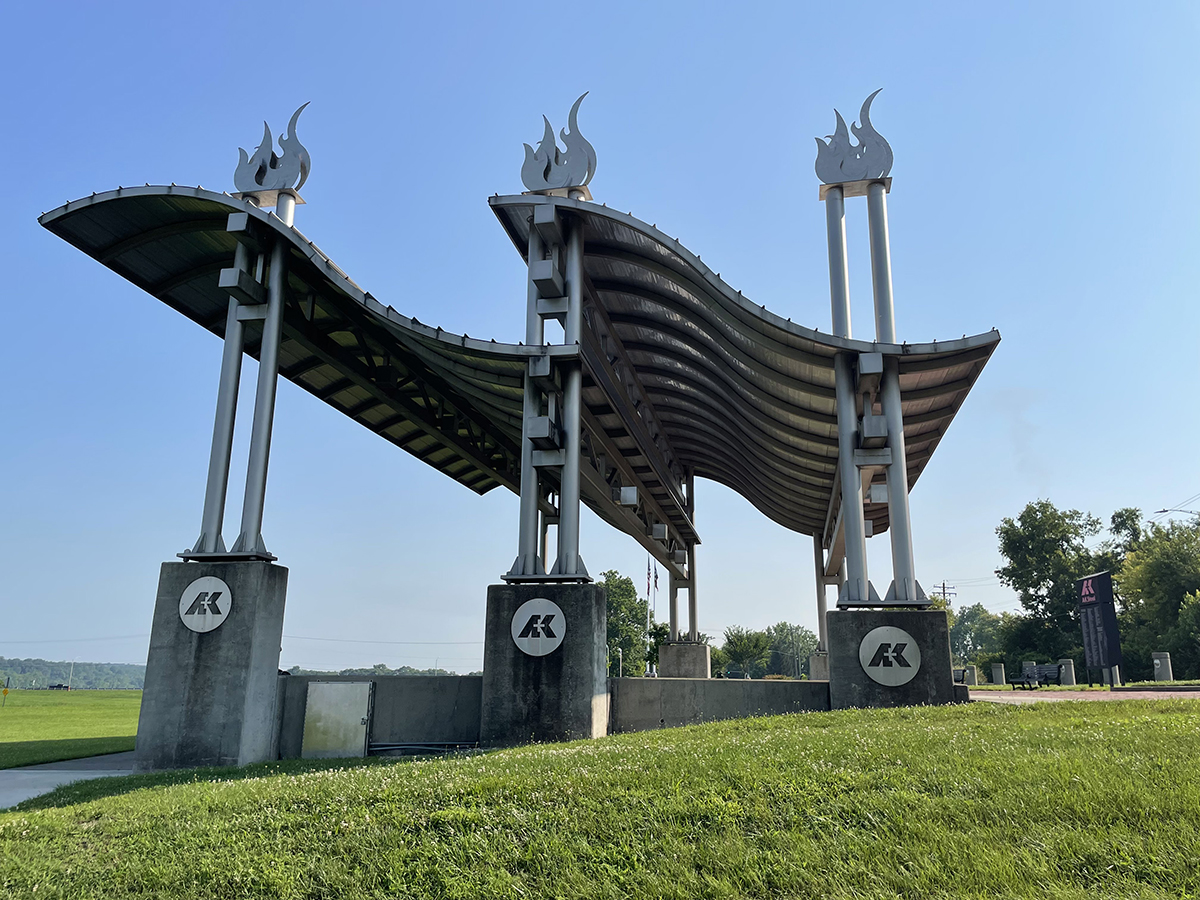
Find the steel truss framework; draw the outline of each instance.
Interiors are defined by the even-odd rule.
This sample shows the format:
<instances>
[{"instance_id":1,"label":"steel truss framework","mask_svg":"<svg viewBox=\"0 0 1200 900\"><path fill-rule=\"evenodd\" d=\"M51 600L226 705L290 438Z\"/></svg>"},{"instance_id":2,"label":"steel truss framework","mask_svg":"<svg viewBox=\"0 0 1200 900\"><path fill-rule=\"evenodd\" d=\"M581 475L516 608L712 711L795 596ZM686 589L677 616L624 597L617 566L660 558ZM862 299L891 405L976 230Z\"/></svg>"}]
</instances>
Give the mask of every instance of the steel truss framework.
<instances>
[{"instance_id":1,"label":"steel truss framework","mask_svg":"<svg viewBox=\"0 0 1200 900\"><path fill-rule=\"evenodd\" d=\"M542 529L557 521L564 469L563 392L573 370L581 372L578 496L603 519L636 539L671 573L672 587L689 586L698 536L693 520L692 478L709 478L731 487L777 524L817 538L827 554L824 574L834 580L844 553L838 456L836 358L849 362L859 416L875 414L878 378L886 363L898 367L909 488L916 482L999 340L998 332L929 344L886 344L839 338L794 324L747 300L677 241L644 222L582 199L526 194L490 198L493 211L530 267L531 302L540 318L569 322L570 291L577 290L582 309L578 344L507 344L474 339L421 324L364 292L301 232L248 202L222 193L175 185L120 189L75 201L41 216L43 226L218 336L226 336L233 296L247 354L260 357L271 273L264 261L274 258L283 275L279 373L354 420L480 494L501 486L520 493L523 440L536 447ZM867 533L879 534L889 526L883 475L891 452L865 435L854 460L862 478ZM567 286L570 235L578 233L581 286ZM531 420L526 384L534 385L538 415ZM234 265L257 254L258 266ZM533 260L530 246L546 250Z\"/></svg>"}]
</instances>

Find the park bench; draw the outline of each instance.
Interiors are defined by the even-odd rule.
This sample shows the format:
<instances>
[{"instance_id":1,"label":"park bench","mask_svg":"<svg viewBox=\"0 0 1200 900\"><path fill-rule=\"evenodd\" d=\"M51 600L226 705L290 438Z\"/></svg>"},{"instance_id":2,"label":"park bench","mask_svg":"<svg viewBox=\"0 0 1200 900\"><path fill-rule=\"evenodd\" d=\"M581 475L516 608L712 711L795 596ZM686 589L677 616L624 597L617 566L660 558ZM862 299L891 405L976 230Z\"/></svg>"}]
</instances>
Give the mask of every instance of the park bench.
<instances>
[{"instance_id":1,"label":"park bench","mask_svg":"<svg viewBox=\"0 0 1200 900\"><path fill-rule=\"evenodd\" d=\"M1061 684L1063 664L1036 664L1024 666L1020 676L1008 679L1008 683L1015 689L1019 686L1023 689L1028 690L1035 689L1041 685L1056 684Z\"/></svg>"}]
</instances>

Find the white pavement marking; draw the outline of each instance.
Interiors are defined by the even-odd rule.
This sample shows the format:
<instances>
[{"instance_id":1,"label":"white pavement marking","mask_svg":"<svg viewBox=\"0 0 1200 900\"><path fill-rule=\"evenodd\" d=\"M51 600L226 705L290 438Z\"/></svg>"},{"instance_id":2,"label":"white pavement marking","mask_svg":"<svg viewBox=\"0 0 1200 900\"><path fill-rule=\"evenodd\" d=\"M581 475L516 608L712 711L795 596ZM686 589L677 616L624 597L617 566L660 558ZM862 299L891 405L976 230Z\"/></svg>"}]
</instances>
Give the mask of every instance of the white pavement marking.
<instances>
[{"instance_id":1,"label":"white pavement marking","mask_svg":"<svg viewBox=\"0 0 1200 900\"><path fill-rule=\"evenodd\" d=\"M0 770L0 810L6 809L23 801L46 793L61 785L81 780L117 776L125 776L133 773L133 751L94 757Z\"/></svg>"}]
</instances>

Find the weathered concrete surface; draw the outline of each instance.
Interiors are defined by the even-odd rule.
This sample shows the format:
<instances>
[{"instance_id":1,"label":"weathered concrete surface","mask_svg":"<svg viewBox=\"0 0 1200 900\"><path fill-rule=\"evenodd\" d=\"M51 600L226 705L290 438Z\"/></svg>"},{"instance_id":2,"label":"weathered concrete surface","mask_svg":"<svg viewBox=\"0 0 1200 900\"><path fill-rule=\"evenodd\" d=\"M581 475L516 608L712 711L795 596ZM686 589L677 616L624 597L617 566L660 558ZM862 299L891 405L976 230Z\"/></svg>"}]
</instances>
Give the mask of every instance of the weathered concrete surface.
<instances>
[{"instance_id":1,"label":"weathered concrete surface","mask_svg":"<svg viewBox=\"0 0 1200 900\"><path fill-rule=\"evenodd\" d=\"M606 733L608 706L606 663L606 594L603 586L592 584L505 584L488 586L480 735L483 746L507 746L539 741L554 741L599 737ZM513 615L524 602L536 598L547 598L562 608L566 627L560 647L545 656L529 656L516 646L511 632Z\"/></svg>"},{"instance_id":2,"label":"weathered concrete surface","mask_svg":"<svg viewBox=\"0 0 1200 900\"><path fill-rule=\"evenodd\" d=\"M828 682L800 680L793 681L730 679L686 679L656 678L609 678L612 708L611 729L613 733L639 731L681 726L726 719L830 709Z\"/></svg>"},{"instance_id":3,"label":"weathered concrete surface","mask_svg":"<svg viewBox=\"0 0 1200 900\"><path fill-rule=\"evenodd\" d=\"M829 681L829 656L827 651L816 651L809 656L809 680L825 681Z\"/></svg>"},{"instance_id":4,"label":"weathered concrete surface","mask_svg":"<svg viewBox=\"0 0 1200 900\"><path fill-rule=\"evenodd\" d=\"M991 663L991 683L996 684L1006 684L1006 676L1004 663Z\"/></svg>"},{"instance_id":5,"label":"weathered concrete surface","mask_svg":"<svg viewBox=\"0 0 1200 900\"><path fill-rule=\"evenodd\" d=\"M89 779L129 775L134 771L134 751L0 770L0 809L4 809L46 793L61 785Z\"/></svg>"},{"instance_id":6,"label":"weathered concrete surface","mask_svg":"<svg viewBox=\"0 0 1200 900\"><path fill-rule=\"evenodd\" d=\"M940 610L874 609L830 611L827 615L830 659L830 696L832 709L906 706L911 705L938 705L960 702L953 680L946 613ZM920 651L920 665L913 679L904 685L888 686L876 682L868 675L859 658L860 645L864 637L875 628L883 626L899 627L910 635Z\"/></svg>"},{"instance_id":7,"label":"weathered concrete surface","mask_svg":"<svg viewBox=\"0 0 1200 900\"><path fill-rule=\"evenodd\" d=\"M711 653L709 645L701 643L680 641L663 643L659 648L658 671L660 676L668 678L711 678Z\"/></svg>"},{"instance_id":8,"label":"weathered concrete surface","mask_svg":"<svg viewBox=\"0 0 1200 900\"><path fill-rule=\"evenodd\" d=\"M140 770L209 766L243 765L276 758L278 669L288 569L266 562L205 563L167 562L162 565L155 608L136 746L136 766ZM179 604L184 588L201 576L216 576L229 586L233 599L226 621L212 632L191 632L180 620Z\"/></svg>"},{"instance_id":9,"label":"weathered concrete surface","mask_svg":"<svg viewBox=\"0 0 1200 900\"><path fill-rule=\"evenodd\" d=\"M303 676L280 675L281 714L278 746L280 759L300 758L302 743L308 684L314 681L333 682L371 682L375 684L374 700L369 744L473 744L479 742L482 676L387 676L337 675Z\"/></svg>"}]
</instances>

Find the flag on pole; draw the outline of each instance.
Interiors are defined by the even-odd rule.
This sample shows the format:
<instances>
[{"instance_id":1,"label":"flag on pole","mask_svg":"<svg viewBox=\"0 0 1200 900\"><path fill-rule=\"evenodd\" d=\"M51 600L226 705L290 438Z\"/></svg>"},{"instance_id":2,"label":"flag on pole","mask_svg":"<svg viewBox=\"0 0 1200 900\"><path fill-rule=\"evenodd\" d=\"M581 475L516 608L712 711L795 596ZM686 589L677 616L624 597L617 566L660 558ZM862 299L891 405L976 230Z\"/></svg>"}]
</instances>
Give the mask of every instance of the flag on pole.
<instances>
[{"instance_id":1,"label":"flag on pole","mask_svg":"<svg viewBox=\"0 0 1200 900\"><path fill-rule=\"evenodd\" d=\"M648 553L647 562L647 599L650 600L651 590L651 558Z\"/></svg>"},{"instance_id":2,"label":"flag on pole","mask_svg":"<svg viewBox=\"0 0 1200 900\"><path fill-rule=\"evenodd\" d=\"M657 565L655 562L654 566L653 585L655 594L657 593L658 587L658 576Z\"/></svg>"}]
</instances>

